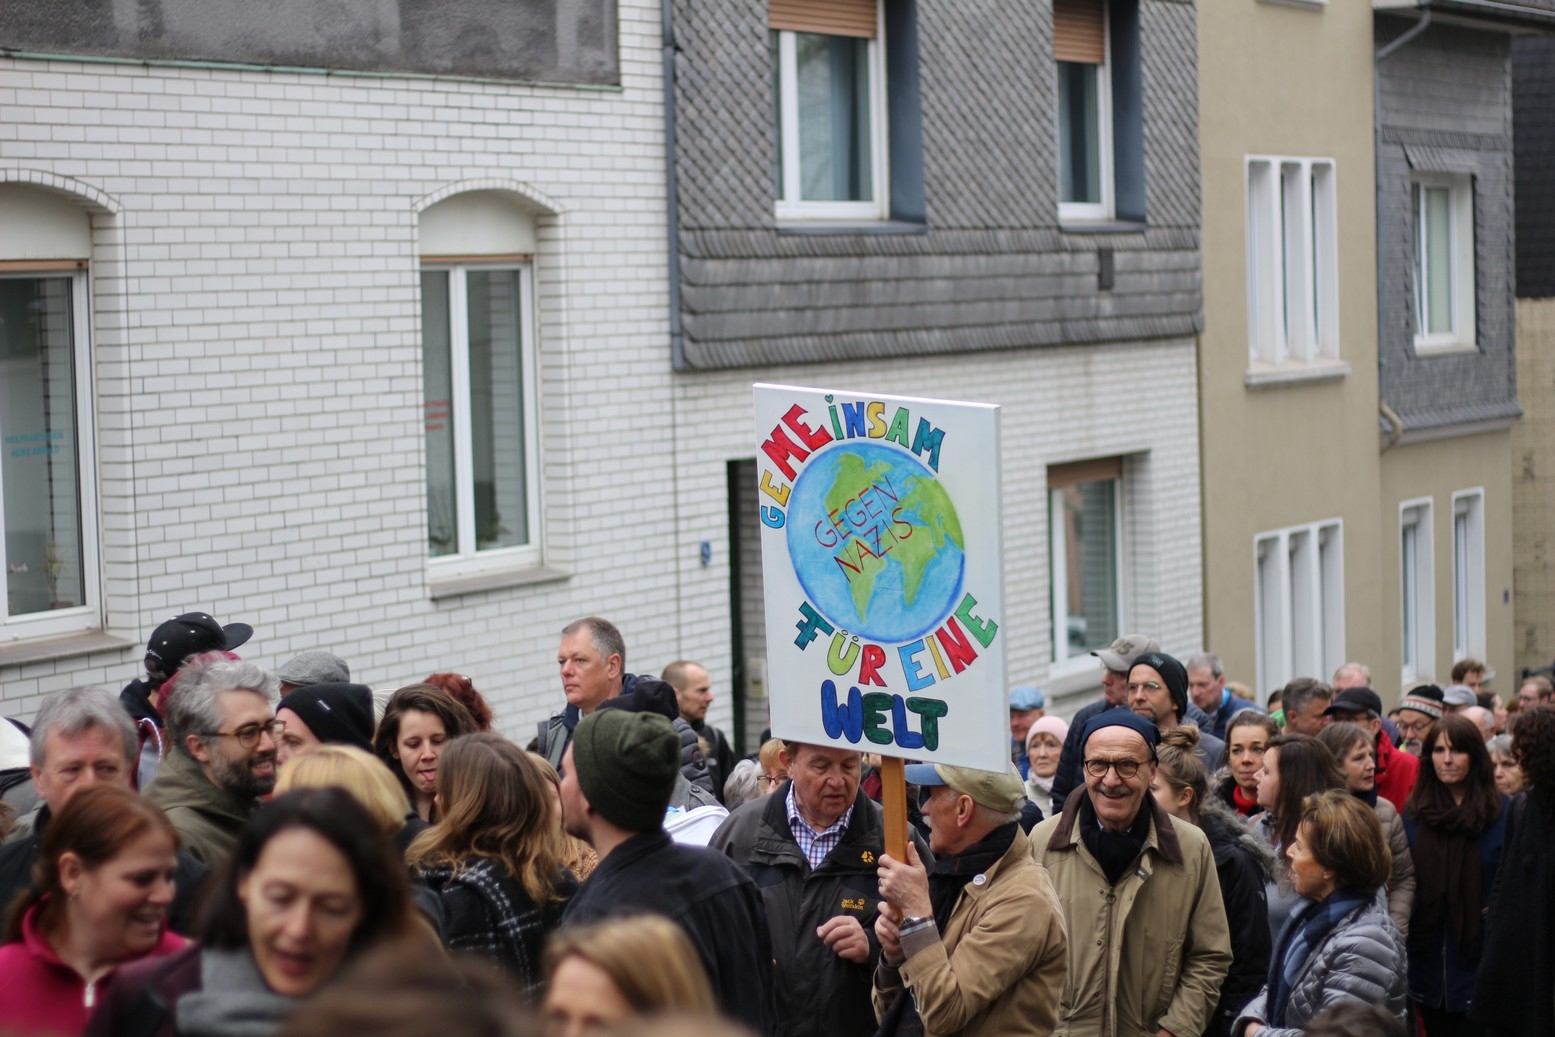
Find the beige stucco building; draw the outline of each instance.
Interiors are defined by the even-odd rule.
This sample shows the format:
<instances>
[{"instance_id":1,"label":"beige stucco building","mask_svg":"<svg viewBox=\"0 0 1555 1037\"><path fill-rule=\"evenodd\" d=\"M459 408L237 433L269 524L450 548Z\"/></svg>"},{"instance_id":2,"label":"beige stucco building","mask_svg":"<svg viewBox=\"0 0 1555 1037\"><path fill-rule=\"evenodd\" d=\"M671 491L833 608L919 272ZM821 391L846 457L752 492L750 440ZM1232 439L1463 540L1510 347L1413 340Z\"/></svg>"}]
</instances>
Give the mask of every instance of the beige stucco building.
<instances>
[{"instance_id":1,"label":"beige stucco building","mask_svg":"<svg viewBox=\"0 0 1555 1037\"><path fill-rule=\"evenodd\" d=\"M1468 141L1495 113L1411 108L1402 100L1423 74L1449 90L1453 79L1485 75L1506 35L1492 26L1428 26L1379 57L1413 22L1360 5L1203 0L1198 11L1205 319L1199 354L1206 646L1223 657L1229 677L1253 686L1261 698L1296 675L1329 678L1343 660L1364 661L1384 702L1395 701L1403 684L1428 677L1444 684L1456 656L1486 657L1507 688L1512 679L1510 428L1517 415L1513 379L1480 368L1511 363L1510 270L1492 256L1508 230L1451 205L1510 205L1509 193L1474 163L1510 165L1509 139L1486 133L1483 151L1431 152L1416 143L1431 128L1457 127ZM1443 285L1432 252L1417 262L1422 235L1433 232L1428 202L1445 202L1458 240L1471 242ZM1454 325L1445 331L1416 297L1450 289L1471 295L1450 299ZM1383 242L1383 292L1379 293L1378 240Z\"/></svg>"}]
</instances>

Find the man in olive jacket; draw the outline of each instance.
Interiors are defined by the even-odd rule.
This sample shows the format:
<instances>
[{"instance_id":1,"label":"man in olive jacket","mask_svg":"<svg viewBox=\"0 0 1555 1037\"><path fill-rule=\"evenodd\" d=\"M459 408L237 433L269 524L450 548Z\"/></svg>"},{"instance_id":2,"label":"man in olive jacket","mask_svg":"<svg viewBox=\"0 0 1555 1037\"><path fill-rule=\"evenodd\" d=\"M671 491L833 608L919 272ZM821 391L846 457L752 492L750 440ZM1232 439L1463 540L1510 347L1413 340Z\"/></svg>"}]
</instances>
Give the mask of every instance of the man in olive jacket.
<instances>
[{"instance_id":1,"label":"man in olive jacket","mask_svg":"<svg viewBox=\"0 0 1555 1037\"><path fill-rule=\"evenodd\" d=\"M1132 1037L1151 1033L1173 1037L1200 1037L1210 1022L1232 959L1228 926L1209 840L1196 827L1168 816L1149 794L1160 736L1152 722L1127 710L1113 710L1090 719L1082 740L1085 785L1068 795L1063 812L1039 824L1031 834L1032 855L1049 873L1067 919L1070 952L1057 1028L1058 1037Z\"/></svg>"},{"instance_id":2,"label":"man in olive jacket","mask_svg":"<svg viewBox=\"0 0 1555 1037\"><path fill-rule=\"evenodd\" d=\"M769 795L741 805L726 819L709 844L746 869L761 893L771 932L776 968L778 1034L784 1037L853 1037L874 1032L876 1023L870 1000L871 976L880 952L873 930L880 900L876 868L884 851L882 809L860 790L860 753L856 750L786 742L779 759L792 778ZM910 832L924 856L930 853L915 830Z\"/></svg>"}]
</instances>

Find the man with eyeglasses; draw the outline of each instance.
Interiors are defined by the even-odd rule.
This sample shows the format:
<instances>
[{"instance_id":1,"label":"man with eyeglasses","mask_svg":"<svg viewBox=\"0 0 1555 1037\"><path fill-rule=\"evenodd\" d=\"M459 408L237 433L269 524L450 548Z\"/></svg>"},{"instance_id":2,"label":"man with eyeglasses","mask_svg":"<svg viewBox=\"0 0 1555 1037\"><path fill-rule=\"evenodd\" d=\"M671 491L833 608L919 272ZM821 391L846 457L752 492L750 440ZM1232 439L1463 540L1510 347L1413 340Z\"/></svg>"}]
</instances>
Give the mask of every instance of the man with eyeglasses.
<instances>
[{"instance_id":1,"label":"man with eyeglasses","mask_svg":"<svg viewBox=\"0 0 1555 1037\"><path fill-rule=\"evenodd\" d=\"M871 976L881 948L870 938L881 900L876 868L884 849L883 809L860 790L862 754L856 749L785 741L779 753L780 767L792 776L773 793L740 805L724 822L708 844L744 868L758 884L771 933L775 962L778 1034L844 1037L874 1031L876 1021L871 1003ZM909 830L923 860L933 860L916 830Z\"/></svg>"},{"instance_id":2,"label":"man with eyeglasses","mask_svg":"<svg viewBox=\"0 0 1555 1037\"><path fill-rule=\"evenodd\" d=\"M1048 870L1064 912L1069 938L1069 959L1059 1011L1059 1030L1077 1037L1116 1033L1152 1033L1174 1037L1202 1034L1209 1025L1231 962L1229 931L1211 848L1199 828L1169 816L1148 792L1155 774L1159 731L1148 719L1130 710L1112 710L1091 718L1082 733L1084 786L1069 795L1060 814L1041 823L1031 834L1032 856Z\"/></svg>"},{"instance_id":3,"label":"man with eyeglasses","mask_svg":"<svg viewBox=\"0 0 1555 1037\"><path fill-rule=\"evenodd\" d=\"M1148 719L1163 733L1183 724L1188 706L1190 681L1187 670L1179 660L1162 652L1148 652L1138 657L1131 668L1127 681L1128 705L1133 712ZM1206 726L1201 726L1195 753L1202 761L1207 772L1212 774L1223 765L1225 757L1225 743L1209 731Z\"/></svg>"},{"instance_id":4,"label":"man with eyeglasses","mask_svg":"<svg viewBox=\"0 0 1555 1037\"><path fill-rule=\"evenodd\" d=\"M225 653L212 652L188 662L179 676L177 690L164 706L171 750L156 779L144 793L165 811L189 853L214 868L231 854L242 826L272 790L276 780L275 710L280 682L273 673L254 664L228 658Z\"/></svg>"},{"instance_id":5,"label":"man with eyeglasses","mask_svg":"<svg viewBox=\"0 0 1555 1037\"><path fill-rule=\"evenodd\" d=\"M1101 699L1080 709L1073 718L1061 754L1060 763L1053 782L1051 815L1058 814L1071 791L1083 784L1081 737L1089 720L1095 716L1127 705L1127 677L1135 659L1143 654L1160 650L1161 645L1155 638L1136 634L1126 634L1116 639L1110 646L1090 652L1102 663L1101 681L1103 694Z\"/></svg>"},{"instance_id":6,"label":"man with eyeglasses","mask_svg":"<svg viewBox=\"0 0 1555 1037\"><path fill-rule=\"evenodd\" d=\"M1401 700L1398 708L1397 723L1402 739L1399 748L1418 758L1423 750L1423 743L1432 726L1441 720L1444 714L1441 688L1428 684L1411 689Z\"/></svg>"}]
</instances>

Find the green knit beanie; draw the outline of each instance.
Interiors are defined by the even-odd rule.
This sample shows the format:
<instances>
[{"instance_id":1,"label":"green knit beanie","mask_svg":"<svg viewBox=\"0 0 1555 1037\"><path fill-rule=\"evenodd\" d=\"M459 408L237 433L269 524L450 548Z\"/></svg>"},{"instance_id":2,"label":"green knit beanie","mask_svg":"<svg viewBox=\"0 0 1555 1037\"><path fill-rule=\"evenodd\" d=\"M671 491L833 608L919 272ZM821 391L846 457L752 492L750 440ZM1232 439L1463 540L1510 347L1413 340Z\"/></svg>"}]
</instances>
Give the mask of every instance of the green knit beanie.
<instances>
[{"instance_id":1,"label":"green knit beanie","mask_svg":"<svg viewBox=\"0 0 1555 1037\"><path fill-rule=\"evenodd\" d=\"M575 729L572 744L577 782L593 811L628 832L652 832L661 828L680 767L679 737L670 721L657 713L636 713L615 709L601 709L582 719Z\"/></svg>"}]
</instances>

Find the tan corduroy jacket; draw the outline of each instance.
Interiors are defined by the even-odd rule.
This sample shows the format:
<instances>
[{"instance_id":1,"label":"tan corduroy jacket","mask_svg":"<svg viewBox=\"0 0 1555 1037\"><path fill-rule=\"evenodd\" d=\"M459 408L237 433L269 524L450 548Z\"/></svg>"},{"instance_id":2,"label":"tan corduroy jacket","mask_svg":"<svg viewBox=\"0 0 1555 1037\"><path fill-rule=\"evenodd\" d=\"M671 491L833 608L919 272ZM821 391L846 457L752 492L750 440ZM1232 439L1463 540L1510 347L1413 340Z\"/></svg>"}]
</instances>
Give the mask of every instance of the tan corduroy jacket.
<instances>
[{"instance_id":1,"label":"tan corduroy jacket","mask_svg":"<svg viewBox=\"0 0 1555 1037\"><path fill-rule=\"evenodd\" d=\"M897 969L880 963L874 977L873 1002L878 1020L903 987L912 993L927 1037L1007 1037L1018 1034L1045 1037L1052 1032L1065 970L1066 944L1062 913L1047 873L1032 860L1029 839L1017 829L1013 845L987 872L970 880L960 895L943 934L927 929L922 946L910 936L907 959Z\"/></svg>"},{"instance_id":2,"label":"tan corduroy jacket","mask_svg":"<svg viewBox=\"0 0 1555 1037\"><path fill-rule=\"evenodd\" d=\"M1112 887L1081 838L1077 822L1086 786L1071 793L1061 814L1043 821L1031 834L1034 859L1046 867L1063 908L1069 935L1070 954L1056 1031L1057 1037L1153 1037L1161 1027L1178 1037L1199 1037L1210 1021L1231 962L1229 932L1212 853L1207 837L1190 823L1173 821L1147 794L1143 803L1153 813L1150 833L1136 865ZM1254 925L1262 918L1239 922Z\"/></svg>"}]
</instances>

